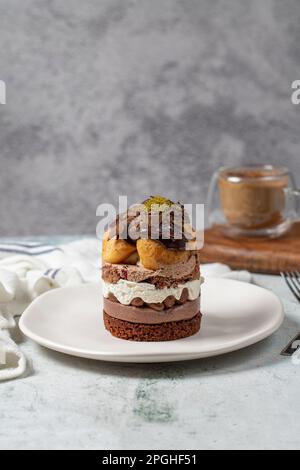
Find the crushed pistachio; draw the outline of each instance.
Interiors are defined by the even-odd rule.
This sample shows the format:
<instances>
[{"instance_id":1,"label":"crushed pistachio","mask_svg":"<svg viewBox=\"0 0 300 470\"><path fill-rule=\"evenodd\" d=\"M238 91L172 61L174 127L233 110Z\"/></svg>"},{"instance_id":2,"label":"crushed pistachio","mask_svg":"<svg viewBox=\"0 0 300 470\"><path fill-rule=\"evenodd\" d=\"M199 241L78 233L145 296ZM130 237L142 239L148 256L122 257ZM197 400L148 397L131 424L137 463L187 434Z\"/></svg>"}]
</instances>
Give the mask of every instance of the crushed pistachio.
<instances>
[{"instance_id":1,"label":"crushed pistachio","mask_svg":"<svg viewBox=\"0 0 300 470\"><path fill-rule=\"evenodd\" d=\"M154 206L170 207L175 203L170 200L161 196L158 195L152 196L143 202L143 205L149 213L151 210L153 205Z\"/></svg>"}]
</instances>

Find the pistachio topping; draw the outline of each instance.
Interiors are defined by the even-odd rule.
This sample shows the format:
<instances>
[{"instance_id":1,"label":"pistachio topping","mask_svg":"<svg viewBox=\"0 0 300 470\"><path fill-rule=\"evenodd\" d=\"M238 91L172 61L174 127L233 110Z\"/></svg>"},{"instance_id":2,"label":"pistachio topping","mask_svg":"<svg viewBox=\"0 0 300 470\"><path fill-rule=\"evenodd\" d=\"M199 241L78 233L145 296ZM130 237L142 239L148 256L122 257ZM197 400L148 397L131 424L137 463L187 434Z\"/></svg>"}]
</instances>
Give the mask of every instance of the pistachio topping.
<instances>
[{"instance_id":1,"label":"pistachio topping","mask_svg":"<svg viewBox=\"0 0 300 470\"><path fill-rule=\"evenodd\" d=\"M175 203L170 200L164 197L157 195L153 196L152 196L143 202L143 206L145 207L148 212L151 212L152 206L162 206L162 208L166 208L170 207Z\"/></svg>"}]
</instances>

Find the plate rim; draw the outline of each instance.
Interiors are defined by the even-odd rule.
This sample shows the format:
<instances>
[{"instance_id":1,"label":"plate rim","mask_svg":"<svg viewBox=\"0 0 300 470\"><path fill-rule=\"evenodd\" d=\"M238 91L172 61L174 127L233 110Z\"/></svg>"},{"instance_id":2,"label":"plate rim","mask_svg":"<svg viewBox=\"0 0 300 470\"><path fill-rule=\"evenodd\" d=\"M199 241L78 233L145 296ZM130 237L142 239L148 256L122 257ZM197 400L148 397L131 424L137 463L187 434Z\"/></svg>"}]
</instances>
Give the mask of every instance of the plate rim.
<instances>
[{"instance_id":1,"label":"plate rim","mask_svg":"<svg viewBox=\"0 0 300 470\"><path fill-rule=\"evenodd\" d=\"M109 362L166 362L190 360L203 358L213 357L237 351L248 347L268 338L278 330L282 324L285 316L282 301L274 292L269 289L255 284L247 283L238 280L209 277L208 281L213 280L237 284L249 287L254 287L267 293L277 301L279 309L278 309L276 322L271 325L260 333L253 333L241 342L234 340L225 346L219 348L215 348L211 351L200 352L196 350L192 352L171 350L164 353L162 351L156 352L143 351L139 353L135 351L128 352L110 351L99 351L77 348L70 346L60 344L34 333L31 329L26 326L26 319L31 313L32 308L43 299L47 296L55 294L57 290L68 290L91 286L101 285L96 282L91 282L73 286L62 287L47 291L35 299L30 303L21 316L19 322L19 327L24 335L38 344L51 350L71 356L80 357L95 360ZM118 341L126 341L121 339ZM157 345L157 342L152 343ZM118 340L118 338L113 339Z\"/></svg>"}]
</instances>

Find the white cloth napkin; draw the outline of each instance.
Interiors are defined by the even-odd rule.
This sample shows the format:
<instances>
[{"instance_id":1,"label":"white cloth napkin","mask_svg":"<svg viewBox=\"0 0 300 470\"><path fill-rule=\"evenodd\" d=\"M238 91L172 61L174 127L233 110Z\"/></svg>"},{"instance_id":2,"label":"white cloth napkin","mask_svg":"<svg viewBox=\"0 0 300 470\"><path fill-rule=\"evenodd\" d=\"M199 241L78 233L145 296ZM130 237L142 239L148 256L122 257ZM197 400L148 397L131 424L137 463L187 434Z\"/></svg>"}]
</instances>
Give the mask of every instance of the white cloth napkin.
<instances>
[{"instance_id":1,"label":"white cloth napkin","mask_svg":"<svg viewBox=\"0 0 300 470\"><path fill-rule=\"evenodd\" d=\"M0 244L0 381L15 378L23 375L26 368L26 359L20 348L11 338L10 332L17 327L14 317L21 315L30 302L38 296L53 288L80 284L84 282L99 282L100 256L100 242L95 239L84 239L56 247L33 243L16 243ZM248 282L252 280L251 274L246 271L233 271L227 266L220 264L202 265L202 273L204 277L223 277Z\"/></svg>"},{"instance_id":2,"label":"white cloth napkin","mask_svg":"<svg viewBox=\"0 0 300 470\"><path fill-rule=\"evenodd\" d=\"M30 302L38 296L49 290L54 288L80 284L84 282L96 282L99 278L99 268L100 252L99 241L92 239L84 239L56 247L33 243L13 243L0 244L0 381L16 378L24 374L26 367L26 359L18 345L11 339L10 332L17 327L14 317L21 315Z\"/></svg>"}]
</instances>

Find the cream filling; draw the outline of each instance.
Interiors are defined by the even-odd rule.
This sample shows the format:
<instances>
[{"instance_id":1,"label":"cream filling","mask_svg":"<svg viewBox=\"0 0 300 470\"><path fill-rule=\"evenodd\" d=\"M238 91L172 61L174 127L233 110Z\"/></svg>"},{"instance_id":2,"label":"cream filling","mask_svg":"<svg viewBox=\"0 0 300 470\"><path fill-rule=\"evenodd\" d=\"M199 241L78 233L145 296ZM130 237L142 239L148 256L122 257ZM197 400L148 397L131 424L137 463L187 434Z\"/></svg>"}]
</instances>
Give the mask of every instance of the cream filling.
<instances>
[{"instance_id":1,"label":"cream filling","mask_svg":"<svg viewBox=\"0 0 300 470\"><path fill-rule=\"evenodd\" d=\"M172 287L157 289L153 284L140 282L140 283L124 280L120 280L115 284L103 282L103 296L108 299L109 293L113 294L122 305L130 305L133 299L140 298L146 303L161 303L169 296L173 296L178 300L180 299L183 289L188 289L188 300L194 300L199 297L201 289L201 285L203 282L203 278L200 279L189 281L183 284L180 284L176 287Z\"/></svg>"}]
</instances>

